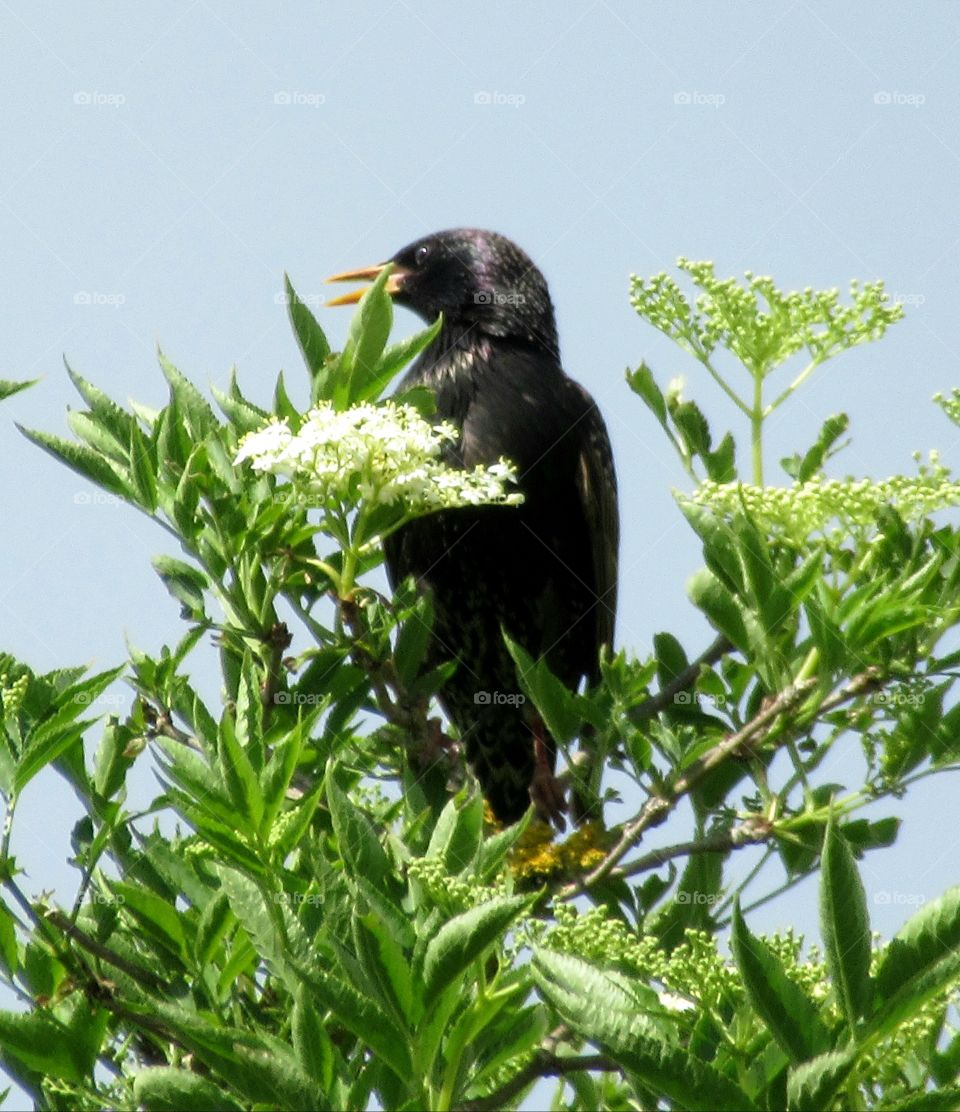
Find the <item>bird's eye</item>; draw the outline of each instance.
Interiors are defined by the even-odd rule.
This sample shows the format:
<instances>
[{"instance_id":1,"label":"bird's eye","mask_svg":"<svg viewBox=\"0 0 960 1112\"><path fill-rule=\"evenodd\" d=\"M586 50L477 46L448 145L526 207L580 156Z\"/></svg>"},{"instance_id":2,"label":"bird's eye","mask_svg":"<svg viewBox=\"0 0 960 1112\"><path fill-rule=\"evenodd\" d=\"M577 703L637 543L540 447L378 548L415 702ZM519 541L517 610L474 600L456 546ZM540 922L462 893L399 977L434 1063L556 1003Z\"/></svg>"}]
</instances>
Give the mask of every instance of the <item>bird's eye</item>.
<instances>
[{"instance_id":1,"label":"bird's eye","mask_svg":"<svg viewBox=\"0 0 960 1112\"><path fill-rule=\"evenodd\" d=\"M414 258L415 265L422 266L426 261L430 253L430 249L428 245L422 245L417 248Z\"/></svg>"}]
</instances>

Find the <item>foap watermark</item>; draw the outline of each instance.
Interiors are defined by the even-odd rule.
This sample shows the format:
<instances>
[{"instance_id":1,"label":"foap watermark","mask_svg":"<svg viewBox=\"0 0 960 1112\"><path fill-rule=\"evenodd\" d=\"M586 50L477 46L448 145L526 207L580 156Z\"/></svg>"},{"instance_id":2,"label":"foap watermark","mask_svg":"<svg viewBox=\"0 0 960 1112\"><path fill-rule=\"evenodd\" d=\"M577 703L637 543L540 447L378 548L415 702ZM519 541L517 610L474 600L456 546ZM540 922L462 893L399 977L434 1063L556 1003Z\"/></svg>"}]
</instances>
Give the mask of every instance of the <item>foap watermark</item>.
<instances>
[{"instance_id":1,"label":"foap watermark","mask_svg":"<svg viewBox=\"0 0 960 1112\"><path fill-rule=\"evenodd\" d=\"M919 307L925 303L926 299L925 294L914 292L889 292L886 299L888 303L902 305L906 307Z\"/></svg>"},{"instance_id":2,"label":"foap watermark","mask_svg":"<svg viewBox=\"0 0 960 1112\"><path fill-rule=\"evenodd\" d=\"M106 691L98 694L80 691L71 698L75 704L88 707L97 706L108 708L118 708L127 704L130 699L121 692Z\"/></svg>"},{"instance_id":3,"label":"foap watermark","mask_svg":"<svg viewBox=\"0 0 960 1112\"><path fill-rule=\"evenodd\" d=\"M479 90L474 93L473 104L485 106L491 105L517 108L524 104L527 96L517 93L506 93L493 90Z\"/></svg>"},{"instance_id":4,"label":"foap watermark","mask_svg":"<svg viewBox=\"0 0 960 1112\"><path fill-rule=\"evenodd\" d=\"M870 699L874 704L890 706L902 706L917 707L922 705L925 700L923 692L906 689L882 690L875 692Z\"/></svg>"},{"instance_id":5,"label":"foap watermark","mask_svg":"<svg viewBox=\"0 0 960 1112\"><path fill-rule=\"evenodd\" d=\"M293 90L278 90L273 95L273 104L283 106L295 106L318 107L326 103L326 97L325 93Z\"/></svg>"},{"instance_id":6,"label":"foap watermark","mask_svg":"<svg viewBox=\"0 0 960 1112\"><path fill-rule=\"evenodd\" d=\"M896 91L881 90L874 93L873 98L874 104L881 106L904 106L916 108L924 105L926 101L925 94L915 92L911 93Z\"/></svg>"},{"instance_id":7,"label":"foap watermark","mask_svg":"<svg viewBox=\"0 0 960 1112\"><path fill-rule=\"evenodd\" d=\"M524 295L514 291L481 290L473 295L474 303L482 305L521 305L525 303L526 299Z\"/></svg>"},{"instance_id":8,"label":"foap watermark","mask_svg":"<svg viewBox=\"0 0 960 1112\"><path fill-rule=\"evenodd\" d=\"M519 706L526 702L525 694L514 692L488 691L476 691L474 695L474 703L479 706L504 705Z\"/></svg>"},{"instance_id":9,"label":"foap watermark","mask_svg":"<svg viewBox=\"0 0 960 1112\"><path fill-rule=\"evenodd\" d=\"M691 105L705 107L710 107L717 109L725 103L726 95L716 92L703 92L695 90L681 90L673 93L673 104L684 106Z\"/></svg>"},{"instance_id":10,"label":"foap watermark","mask_svg":"<svg viewBox=\"0 0 960 1112\"><path fill-rule=\"evenodd\" d=\"M325 302L325 297L321 294L316 293L304 294L298 292L296 296L297 301L301 302L312 309L316 309L322 306ZM295 303L293 298L288 294L286 290L280 290L275 293L273 300L275 305L289 305Z\"/></svg>"},{"instance_id":11,"label":"foap watermark","mask_svg":"<svg viewBox=\"0 0 960 1112\"><path fill-rule=\"evenodd\" d=\"M887 906L898 906L919 907L927 903L925 894L914 892L906 892L894 890L879 890L873 894L873 902L878 905Z\"/></svg>"},{"instance_id":12,"label":"foap watermark","mask_svg":"<svg viewBox=\"0 0 960 1112\"><path fill-rule=\"evenodd\" d=\"M120 906L124 905L126 901L124 896L105 893L95 889L91 891L90 899L93 904L104 906Z\"/></svg>"},{"instance_id":13,"label":"foap watermark","mask_svg":"<svg viewBox=\"0 0 960 1112\"><path fill-rule=\"evenodd\" d=\"M73 496L73 503L76 505L86 506L91 505L102 505L117 506L122 505L124 500L118 496L102 491L96 490L94 491L77 491Z\"/></svg>"},{"instance_id":14,"label":"foap watermark","mask_svg":"<svg viewBox=\"0 0 960 1112\"><path fill-rule=\"evenodd\" d=\"M74 292L73 299L73 304L80 306L89 306L118 308L126 303L126 296L121 293L82 290Z\"/></svg>"},{"instance_id":15,"label":"foap watermark","mask_svg":"<svg viewBox=\"0 0 960 1112\"><path fill-rule=\"evenodd\" d=\"M126 103L126 96L118 92L107 93L93 90L78 90L73 93L73 104L80 106L107 107L117 108Z\"/></svg>"},{"instance_id":16,"label":"foap watermark","mask_svg":"<svg viewBox=\"0 0 960 1112\"><path fill-rule=\"evenodd\" d=\"M314 706L319 705L324 702L325 696L314 693L310 693L290 691L278 691L273 696L273 702L277 705L308 706Z\"/></svg>"},{"instance_id":17,"label":"foap watermark","mask_svg":"<svg viewBox=\"0 0 960 1112\"><path fill-rule=\"evenodd\" d=\"M726 704L726 696L722 693L714 695L687 691L676 692L673 698L674 704L680 706L721 707Z\"/></svg>"},{"instance_id":18,"label":"foap watermark","mask_svg":"<svg viewBox=\"0 0 960 1112\"><path fill-rule=\"evenodd\" d=\"M686 891L680 890L676 896L676 903L681 904L711 906L721 903L723 896L719 893L696 891Z\"/></svg>"}]
</instances>

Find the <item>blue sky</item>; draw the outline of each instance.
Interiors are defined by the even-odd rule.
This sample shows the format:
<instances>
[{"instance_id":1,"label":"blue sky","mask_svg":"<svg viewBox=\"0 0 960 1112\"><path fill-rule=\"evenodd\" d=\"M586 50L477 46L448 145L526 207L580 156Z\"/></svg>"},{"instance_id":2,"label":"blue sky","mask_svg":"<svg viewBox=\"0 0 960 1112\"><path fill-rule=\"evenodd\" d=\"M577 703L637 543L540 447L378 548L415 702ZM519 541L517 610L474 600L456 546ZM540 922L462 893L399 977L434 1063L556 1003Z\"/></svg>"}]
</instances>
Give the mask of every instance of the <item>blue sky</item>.
<instances>
[{"instance_id":1,"label":"blue sky","mask_svg":"<svg viewBox=\"0 0 960 1112\"><path fill-rule=\"evenodd\" d=\"M5 311L0 378L43 377L40 385L2 406L0 600L3 645L40 670L83 661L103 669L124 659L126 637L152 651L179 634L178 613L149 566L167 538L134 512L95 492L18 436L12 422L64 433L66 406L76 405L60 356L114 396L160 405L166 396L154 356L156 343L194 381L222 385L235 363L246 391L265 398L280 366L302 390L300 363L280 297L284 269L305 298L322 299L324 275L382 259L421 234L455 225L489 226L514 238L540 264L554 296L565 367L595 394L608 420L619 470L623 520L620 643L644 655L656 630L671 629L696 654L710 635L685 598L685 581L700 564L699 548L669 494L685 478L652 419L623 383L624 370L645 358L663 383L681 373L718 430L745 431L717 389L630 310L627 275L669 269L678 255L716 260L718 273L769 272L785 287L846 285L851 277L884 279L909 312L881 343L858 349L822 370L772 422L767 464L811 443L828 413L848 411L855 441L834 471L878 476L910 469L913 450L941 447L946 461L960 467L958 435L928 400L956 384L960 293L960 138L957 131L960 4L933 0L920 5L713 0L676 5L616 2L455 5L432 2L242 5L203 0L157 4L37 5L0 2L0 60L4 74L4 156L0 163L0 295ZM898 847L862 864L875 926L889 935L913 908L957 880L953 782L947 777L877 811L906 818ZM66 790L46 778L25 799L13 844L30 871L28 890L72 882L61 861L77 808ZM816 936L815 891L808 885L756 914L757 930L792 921ZM350 313L322 315L335 344L343 341ZM856 753L836 770L856 780ZM398 313L399 329L416 328L414 318Z\"/></svg>"}]
</instances>

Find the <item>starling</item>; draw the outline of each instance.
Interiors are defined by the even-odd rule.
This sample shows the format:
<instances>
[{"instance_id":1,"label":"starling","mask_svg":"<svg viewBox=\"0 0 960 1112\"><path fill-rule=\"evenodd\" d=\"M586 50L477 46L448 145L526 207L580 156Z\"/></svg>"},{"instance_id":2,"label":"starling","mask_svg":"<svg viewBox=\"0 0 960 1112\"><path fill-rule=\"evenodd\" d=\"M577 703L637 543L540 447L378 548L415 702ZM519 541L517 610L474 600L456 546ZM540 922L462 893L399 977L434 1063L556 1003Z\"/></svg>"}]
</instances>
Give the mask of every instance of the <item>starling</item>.
<instances>
[{"instance_id":1,"label":"starling","mask_svg":"<svg viewBox=\"0 0 960 1112\"><path fill-rule=\"evenodd\" d=\"M556 746L534 708L519 691L515 664L504 642L503 629L570 688L597 680L599 648L613 644L619 527L615 471L606 426L591 396L562 370L554 313L545 279L527 255L505 236L476 229L457 229L426 236L394 254L387 287L394 300L430 322L443 315L442 331L404 377L401 389L423 384L435 391L438 418L453 422L462 435L449 449L449 463L468 469L506 457L516 464L522 505L449 509L412 522L386 540L387 569L394 584L410 575L432 595L435 617L430 663L456 659L458 667L441 692L440 702L462 737L469 761L497 819L511 823L523 815L533 799L539 813L562 826L563 796L555 779ZM337 275L330 281L372 279L387 263ZM355 303L363 291L353 291L329 304Z\"/></svg>"}]
</instances>

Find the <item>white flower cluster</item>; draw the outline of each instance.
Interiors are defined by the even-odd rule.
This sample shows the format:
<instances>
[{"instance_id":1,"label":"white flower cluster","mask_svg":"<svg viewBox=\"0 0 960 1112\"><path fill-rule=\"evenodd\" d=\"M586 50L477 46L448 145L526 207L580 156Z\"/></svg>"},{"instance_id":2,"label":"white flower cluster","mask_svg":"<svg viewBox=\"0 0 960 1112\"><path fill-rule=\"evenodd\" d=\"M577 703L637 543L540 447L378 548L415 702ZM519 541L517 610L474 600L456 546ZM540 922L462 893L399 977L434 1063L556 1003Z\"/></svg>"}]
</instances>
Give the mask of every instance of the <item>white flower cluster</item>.
<instances>
[{"instance_id":1,"label":"white flower cluster","mask_svg":"<svg viewBox=\"0 0 960 1112\"><path fill-rule=\"evenodd\" d=\"M413 516L444 508L489 504L518 504L523 494L506 490L516 477L516 467L504 459L490 466L464 470L448 467L441 458L444 445L459 438L457 429L448 422L430 423L411 405L387 402L380 405L362 404L338 412L326 401L308 412L297 432L292 432L286 420L273 419L263 429L243 436L234 463L249 461L255 470L290 477L310 503L320 506L364 501L372 506L401 503L406 514Z\"/></svg>"},{"instance_id":2,"label":"white flower cluster","mask_svg":"<svg viewBox=\"0 0 960 1112\"><path fill-rule=\"evenodd\" d=\"M937 511L960 506L960 483L949 478L949 470L941 465L932 452L930 465L921 467L918 477L896 476L881 480L836 480L816 476L804 483L789 487L762 487L736 482L721 484L706 480L690 495L675 494L679 503L705 507L722 517L731 517L746 510L762 530L778 534L796 542L802 542L815 533L823 532L830 526L843 528L873 526L883 507L892 507L906 520L917 520Z\"/></svg>"}]
</instances>

